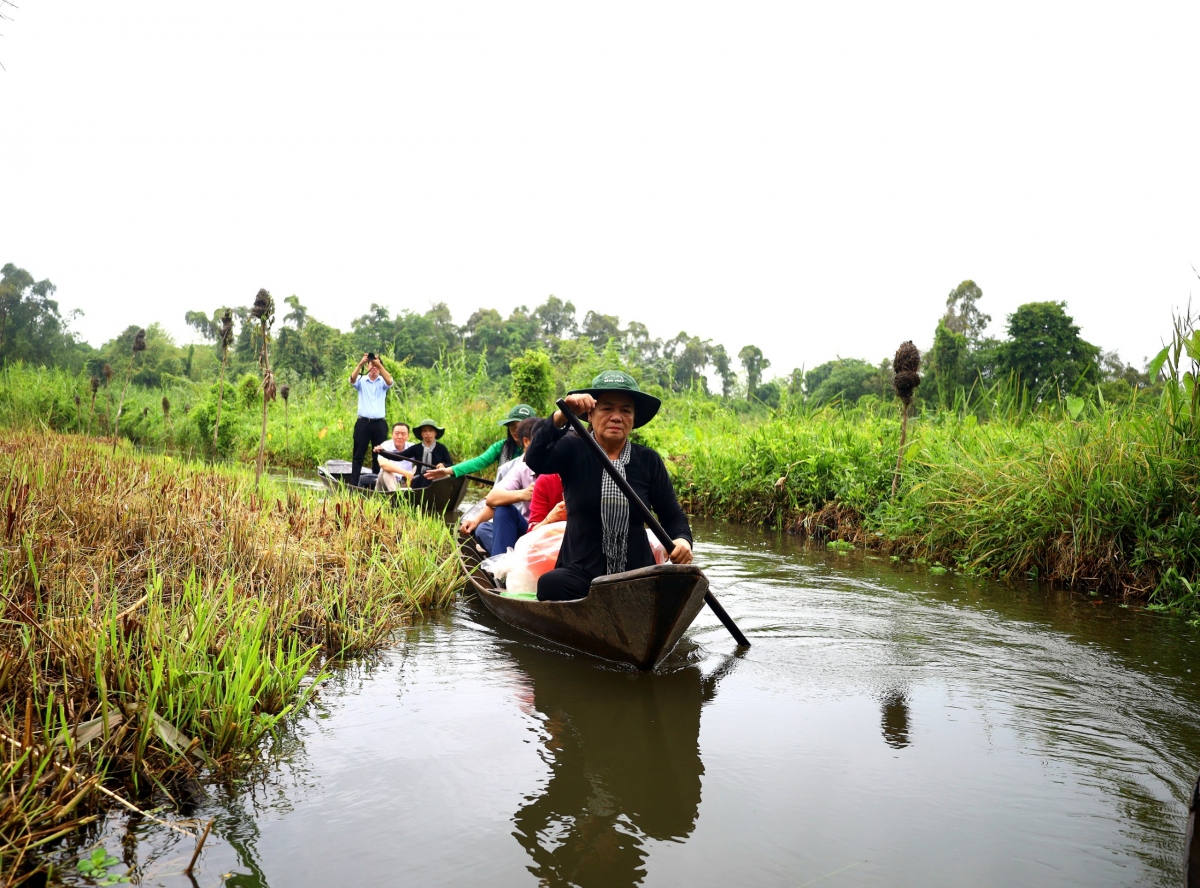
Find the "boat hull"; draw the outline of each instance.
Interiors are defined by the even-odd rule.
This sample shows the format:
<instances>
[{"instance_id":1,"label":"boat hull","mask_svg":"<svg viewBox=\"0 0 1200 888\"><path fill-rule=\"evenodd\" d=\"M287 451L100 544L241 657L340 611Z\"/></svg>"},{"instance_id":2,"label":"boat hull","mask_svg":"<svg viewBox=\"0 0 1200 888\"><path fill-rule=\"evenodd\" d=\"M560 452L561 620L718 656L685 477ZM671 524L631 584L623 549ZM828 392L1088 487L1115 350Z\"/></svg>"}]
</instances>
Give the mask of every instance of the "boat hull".
<instances>
[{"instance_id":1,"label":"boat hull","mask_svg":"<svg viewBox=\"0 0 1200 888\"><path fill-rule=\"evenodd\" d=\"M465 495L467 482L467 477L452 477L433 482L427 487L415 489L404 489L391 492L359 487L350 484L351 463L347 461L332 460L317 468L319 477L330 492L345 491L359 495L375 497L386 497L394 501L402 500L431 513L442 514L454 511L460 506Z\"/></svg>"},{"instance_id":2,"label":"boat hull","mask_svg":"<svg viewBox=\"0 0 1200 888\"><path fill-rule=\"evenodd\" d=\"M482 555L474 540L464 537L460 542L460 554L469 585L485 608L505 623L540 638L595 657L628 664L643 670L654 669L671 651L702 608L709 581L695 565L664 564L597 578L592 584L588 596L575 601L543 602L506 597L497 592L494 581L480 566Z\"/></svg>"}]
</instances>

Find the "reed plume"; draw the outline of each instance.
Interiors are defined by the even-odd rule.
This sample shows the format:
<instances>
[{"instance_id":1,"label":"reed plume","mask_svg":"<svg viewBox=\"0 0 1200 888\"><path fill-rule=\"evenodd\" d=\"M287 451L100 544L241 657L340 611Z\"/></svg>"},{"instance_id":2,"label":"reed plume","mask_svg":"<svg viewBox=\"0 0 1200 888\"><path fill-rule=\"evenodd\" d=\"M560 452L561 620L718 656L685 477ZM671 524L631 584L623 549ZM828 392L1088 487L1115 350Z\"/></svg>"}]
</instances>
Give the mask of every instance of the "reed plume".
<instances>
[{"instance_id":1,"label":"reed plume","mask_svg":"<svg viewBox=\"0 0 1200 888\"><path fill-rule=\"evenodd\" d=\"M114 453L119 437L119 431L121 415L123 408L123 404L131 378L135 357L146 350L146 330L139 328L136 333L131 348L131 353L126 376L118 406L115 421L113 435L113 447Z\"/></svg>"},{"instance_id":2,"label":"reed plume","mask_svg":"<svg viewBox=\"0 0 1200 888\"><path fill-rule=\"evenodd\" d=\"M901 427L900 440L892 486L892 497L897 494L906 439L907 421L915 389L920 385L921 379L918 372L920 367L920 353L911 341L905 341L894 354L893 365L894 375L892 385L901 404Z\"/></svg>"},{"instance_id":3,"label":"reed plume","mask_svg":"<svg viewBox=\"0 0 1200 888\"><path fill-rule=\"evenodd\" d=\"M224 388L224 382L227 363L228 350L232 342L232 330L233 326L232 311L226 307L223 312L218 328L217 344L221 357L221 363L217 410L213 433L213 453L215 458L217 453L218 443L218 437Z\"/></svg>"}]
</instances>

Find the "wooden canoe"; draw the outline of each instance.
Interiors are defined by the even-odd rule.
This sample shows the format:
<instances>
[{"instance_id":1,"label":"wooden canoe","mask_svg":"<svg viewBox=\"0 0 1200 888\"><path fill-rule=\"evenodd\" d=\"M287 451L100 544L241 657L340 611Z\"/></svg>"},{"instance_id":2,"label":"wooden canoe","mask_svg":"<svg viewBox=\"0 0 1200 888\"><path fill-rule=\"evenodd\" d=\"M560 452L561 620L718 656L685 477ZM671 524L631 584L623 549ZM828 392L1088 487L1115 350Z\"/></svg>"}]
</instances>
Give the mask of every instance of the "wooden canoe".
<instances>
[{"instance_id":1,"label":"wooden canoe","mask_svg":"<svg viewBox=\"0 0 1200 888\"><path fill-rule=\"evenodd\" d=\"M319 477L328 489L335 492L343 490L366 496L386 497L395 501L402 499L428 512L439 514L452 512L460 506L465 495L467 482L467 477L452 477L433 482L428 487L413 489L405 489L389 492L354 486L349 483L352 465L348 460L330 460L317 469Z\"/></svg>"},{"instance_id":2,"label":"wooden canoe","mask_svg":"<svg viewBox=\"0 0 1200 888\"><path fill-rule=\"evenodd\" d=\"M503 596L492 577L479 565L486 554L472 537L460 537L460 556L470 589L475 592L482 605L501 621L537 637L598 658L630 664L642 670L653 669L668 655L703 606L709 581L696 565L664 564L601 577L593 580L588 596L577 601L545 602Z\"/></svg>"}]
</instances>

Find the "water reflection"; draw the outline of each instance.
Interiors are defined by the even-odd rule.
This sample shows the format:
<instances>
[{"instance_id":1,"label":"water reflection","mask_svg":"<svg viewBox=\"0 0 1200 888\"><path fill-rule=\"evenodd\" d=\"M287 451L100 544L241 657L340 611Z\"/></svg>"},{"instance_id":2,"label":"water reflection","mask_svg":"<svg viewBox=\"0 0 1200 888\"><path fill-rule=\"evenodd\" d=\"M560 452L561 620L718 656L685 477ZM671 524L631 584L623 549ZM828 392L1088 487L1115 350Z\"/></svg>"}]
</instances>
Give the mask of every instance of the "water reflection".
<instances>
[{"instance_id":1,"label":"water reflection","mask_svg":"<svg viewBox=\"0 0 1200 888\"><path fill-rule=\"evenodd\" d=\"M881 697L881 724L884 741L893 748L900 749L910 746L909 731L910 716L906 690L901 689L891 689Z\"/></svg>"},{"instance_id":2,"label":"water reflection","mask_svg":"<svg viewBox=\"0 0 1200 888\"><path fill-rule=\"evenodd\" d=\"M528 708L541 716L543 756L552 771L548 783L514 814L515 836L534 862L527 868L545 885L603 886L639 884L644 876L649 840L685 840L696 826L704 770L698 742L701 708L714 698L718 683L735 660L707 677L689 658L686 647L670 659L676 665L652 674L619 671L556 652L515 644L511 650Z\"/></svg>"}]
</instances>

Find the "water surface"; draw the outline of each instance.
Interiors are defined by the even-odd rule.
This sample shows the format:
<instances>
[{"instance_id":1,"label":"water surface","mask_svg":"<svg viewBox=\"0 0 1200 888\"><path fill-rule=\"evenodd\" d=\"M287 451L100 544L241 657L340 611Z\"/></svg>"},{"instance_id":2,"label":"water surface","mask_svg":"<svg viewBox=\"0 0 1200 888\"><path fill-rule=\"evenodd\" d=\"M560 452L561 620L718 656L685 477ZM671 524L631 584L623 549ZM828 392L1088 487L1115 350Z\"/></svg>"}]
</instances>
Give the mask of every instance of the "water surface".
<instances>
[{"instance_id":1,"label":"water surface","mask_svg":"<svg viewBox=\"0 0 1200 888\"><path fill-rule=\"evenodd\" d=\"M697 554L722 602L754 644L743 656L707 610L656 674L637 674L531 642L467 601L404 632L393 650L339 673L275 746L276 761L255 780L210 790L197 815L217 818L198 870L197 883L248 886L345 885L656 886L726 884L854 886L1175 886L1181 882L1186 793L1200 765L1200 701L1192 671L1200 657L1196 631L1183 624L1069 593L993 584L865 557L829 553L750 530L701 525ZM191 843L144 823L110 820L99 839L141 869L145 884L181 885Z\"/></svg>"}]
</instances>

